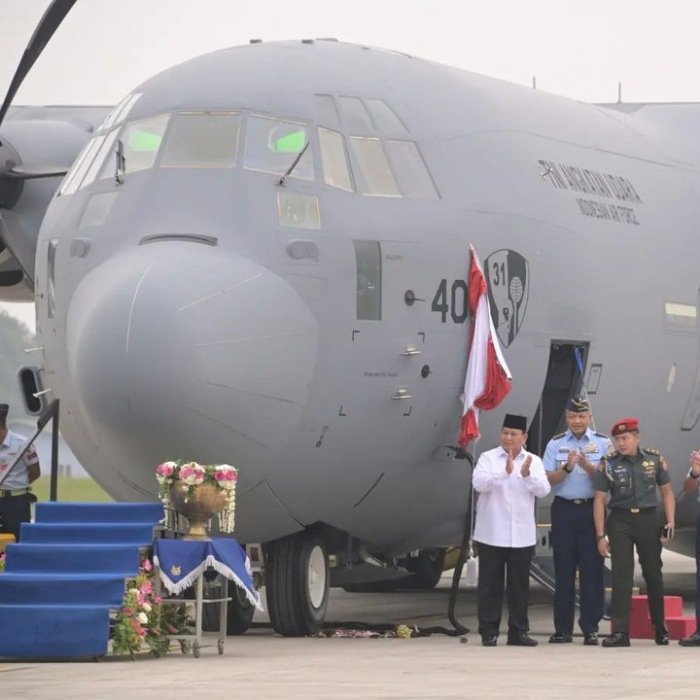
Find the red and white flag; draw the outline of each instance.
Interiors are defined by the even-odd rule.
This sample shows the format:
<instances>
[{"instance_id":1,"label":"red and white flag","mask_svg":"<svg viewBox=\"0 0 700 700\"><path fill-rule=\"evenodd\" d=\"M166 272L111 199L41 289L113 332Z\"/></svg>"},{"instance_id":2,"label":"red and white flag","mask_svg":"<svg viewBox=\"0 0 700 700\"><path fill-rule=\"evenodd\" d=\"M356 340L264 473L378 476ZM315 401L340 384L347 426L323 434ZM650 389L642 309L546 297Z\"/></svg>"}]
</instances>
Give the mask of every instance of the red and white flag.
<instances>
[{"instance_id":1,"label":"red and white flag","mask_svg":"<svg viewBox=\"0 0 700 700\"><path fill-rule=\"evenodd\" d=\"M473 319L467 369L464 386L463 402L463 413L459 438L460 447L465 448L471 440L479 437L479 409L487 410L495 408L510 391L512 376L502 353L490 312L486 280L474 247L470 244L470 266L468 280L468 303Z\"/></svg>"}]
</instances>

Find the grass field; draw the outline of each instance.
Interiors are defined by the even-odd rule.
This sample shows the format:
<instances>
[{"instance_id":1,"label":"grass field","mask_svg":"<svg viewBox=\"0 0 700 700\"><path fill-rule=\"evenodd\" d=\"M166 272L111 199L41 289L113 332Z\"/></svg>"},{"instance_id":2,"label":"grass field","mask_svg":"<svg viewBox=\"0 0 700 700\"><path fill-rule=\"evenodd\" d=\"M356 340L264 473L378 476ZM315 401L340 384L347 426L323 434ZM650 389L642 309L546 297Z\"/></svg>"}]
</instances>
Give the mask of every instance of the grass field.
<instances>
[{"instance_id":1,"label":"grass field","mask_svg":"<svg viewBox=\"0 0 700 700\"><path fill-rule=\"evenodd\" d=\"M113 500L96 482L89 478L81 478L59 477L57 491L58 501L69 502L111 502ZM49 495L50 477L46 475L40 477L32 486L33 491L40 501L49 501Z\"/></svg>"}]
</instances>

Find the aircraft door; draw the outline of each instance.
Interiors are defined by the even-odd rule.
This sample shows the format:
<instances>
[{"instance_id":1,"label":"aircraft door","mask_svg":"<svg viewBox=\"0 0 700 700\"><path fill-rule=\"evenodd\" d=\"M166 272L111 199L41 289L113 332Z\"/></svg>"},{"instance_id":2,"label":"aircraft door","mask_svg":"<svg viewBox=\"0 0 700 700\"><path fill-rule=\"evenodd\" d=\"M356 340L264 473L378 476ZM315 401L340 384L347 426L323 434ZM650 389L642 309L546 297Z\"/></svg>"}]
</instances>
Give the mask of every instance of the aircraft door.
<instances>
[{"instance_id":1,"label":"aircraft door","mask_svg":"<svg viewBox=\"0 0 700 700\"><path fill-rule=\"evenodd\" d=\"M564 412L568 399L579 394L581 390L588 352L589 344L583 341L551 341L549 362L540 402L529 429L528 449L537 455L542 455L547 443L553 435L565 429Z\"/></svg>"}]
</instances>

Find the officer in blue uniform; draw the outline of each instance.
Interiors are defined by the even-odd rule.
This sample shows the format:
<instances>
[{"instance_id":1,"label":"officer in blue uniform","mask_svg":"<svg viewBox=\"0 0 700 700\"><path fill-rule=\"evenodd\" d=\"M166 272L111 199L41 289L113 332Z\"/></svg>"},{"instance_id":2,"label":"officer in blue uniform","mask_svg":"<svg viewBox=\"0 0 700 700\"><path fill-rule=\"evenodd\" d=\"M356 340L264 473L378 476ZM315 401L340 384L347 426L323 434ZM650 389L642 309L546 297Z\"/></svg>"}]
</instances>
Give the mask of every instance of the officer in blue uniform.
<instances>
[{"instance_id":1,"label":"officer in blue uniform","mask_svg":"<svg viewBox=\"0 0 700 700\"><path fill-rule=\"evenodd\" d=\"M584 645L598 645L598 625L604 609L603 559L597 549L593 516L594 487L593 479L601 460L611 446L608 437L591 429L592 415L588 401L581 398L571 398L566 406L565 417L567 428L565 432L554 436L547 445L543 459L554 497L551 508L551 538L555 571L554 620L555 633L549 639L550 643L570 643L573 638L576 570L579 570L581 607L579 625L584 635Z\"/></svg>"},{"instance_id":2,"label":"officer in blue uniform","mask_svg":"<svg viewBox=\"0 0 700 700\"><path fill-rule=\"evenodd\" d=\"M612 634L602 641L605 647L630 647L629 626L634 567L634 548L636 548L646 585L650 616L655 629L655 643L668 646L669 638L665 623L661 551L663 543L672 537L675 526L675 499L670 482L668 465L657 449L640 447L639 423L637 417L619 419L610 430L615 450L604 458L601 469L595 476L594 518L596 527L596 538L601 556L611 556L612 582ZM657 485L662 495L665 517L663 528L657 512ZM605 501L607 493L611 494L609 504L610 513L605 523Z\"/></svg>"}]
</instances>

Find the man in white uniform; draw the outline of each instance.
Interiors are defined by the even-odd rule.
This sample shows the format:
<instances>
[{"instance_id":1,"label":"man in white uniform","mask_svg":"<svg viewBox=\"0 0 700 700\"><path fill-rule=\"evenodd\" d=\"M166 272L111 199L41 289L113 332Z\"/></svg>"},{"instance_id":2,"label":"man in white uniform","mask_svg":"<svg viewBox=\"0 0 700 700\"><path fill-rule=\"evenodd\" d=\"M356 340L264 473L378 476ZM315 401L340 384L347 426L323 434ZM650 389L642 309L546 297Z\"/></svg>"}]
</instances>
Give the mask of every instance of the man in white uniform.
<instances>
[{"instance_id":1,"label":"man in white uniform","mask_svg":"<svg viewBox=\"0 0 700 700\"><path fill-rule=\"evenodd\" d=\"M541 458L524 450L527 439L527 419L523 416L506 414L502 428L500 446L481 454L473 473L473 485L478 494L474 539L478 544L479 559L478 604L479 632L484 646L496 646L499 633L504 590L504 577L507 581L508 623L508 645L536 646L537 642L528 635L529 625L528 614L529 570L536 540L535 499L549 494L550 487Z\"/></svg>"},{"instance_id":2,"label":"man in white uniform","mask_svg":"<svg viewBox=\"0 0 700 700\"><path fill-rule=\"evenodd\" d=\"M26 444L26 440L23 436L9 431L6 426L6 417L10 407L6 404L0 403L0 533L12 533L19 542L21 523L30 521L30 505L32 498L30 484L40 477L40 463L34 447L30 446L16 465L11 469L13 463Z\"/></svg>"}]
</instances>

